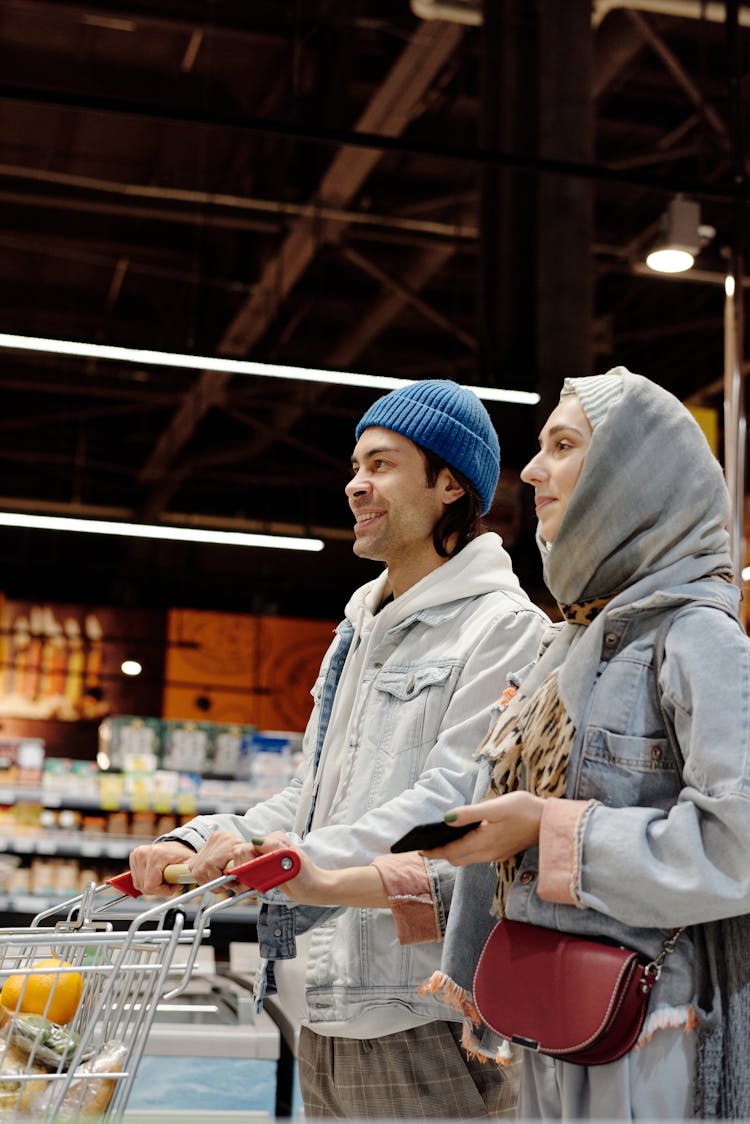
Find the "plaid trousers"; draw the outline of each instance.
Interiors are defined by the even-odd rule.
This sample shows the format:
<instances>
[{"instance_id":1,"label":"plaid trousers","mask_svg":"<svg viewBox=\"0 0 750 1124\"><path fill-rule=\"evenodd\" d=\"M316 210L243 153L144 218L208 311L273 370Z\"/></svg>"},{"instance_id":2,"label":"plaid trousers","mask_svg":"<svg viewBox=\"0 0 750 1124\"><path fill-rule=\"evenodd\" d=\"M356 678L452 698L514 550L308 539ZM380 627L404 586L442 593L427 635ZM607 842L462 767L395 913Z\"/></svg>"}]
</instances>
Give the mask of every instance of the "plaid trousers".
<instances>
[{"instance_id":1,"label":"plaid trousers","mask_svg":"<svg viewBox=\"0 0 750 1124\"><path fill-rule=\"evenodd\" d=\"M306 1120L317 1118L379 1119L472 1118L515 1118L520 1068L520 1058L505 1066L466 1055L460 1044L461 1024L436 1021L401 1032L372 1039L352 1039L324 1036L302 1026L298 1048L299 1075Z\"/></svg>"}]
</instances>

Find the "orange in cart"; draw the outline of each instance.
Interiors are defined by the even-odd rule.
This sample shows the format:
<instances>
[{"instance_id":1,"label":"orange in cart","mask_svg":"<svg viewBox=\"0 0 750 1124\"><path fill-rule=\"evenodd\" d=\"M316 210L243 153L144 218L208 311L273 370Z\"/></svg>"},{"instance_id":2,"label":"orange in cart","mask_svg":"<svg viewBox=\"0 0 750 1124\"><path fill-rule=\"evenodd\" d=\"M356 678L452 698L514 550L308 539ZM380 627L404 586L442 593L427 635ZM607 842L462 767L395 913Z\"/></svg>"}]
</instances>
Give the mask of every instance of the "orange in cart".
<instances>
[{"instance_id":1,"label":"orange in cart","mask_svg":"<svg viewBox=\"0 0 750 1124\"><path fill-rule=\"evenodd\" d=\"M44 1015L49 1021L62 1025L67 1024L74 1018L82 997L84 988L83 978L78 972L68 971L64 972L56 969L68 969L72 967L67 961L52 958L38 961L33 965L33 969L50 969L50 971L38 971L14 974L6 980L0 993L0 1002L7 1010Z\"/></svg>"}]
</instances>

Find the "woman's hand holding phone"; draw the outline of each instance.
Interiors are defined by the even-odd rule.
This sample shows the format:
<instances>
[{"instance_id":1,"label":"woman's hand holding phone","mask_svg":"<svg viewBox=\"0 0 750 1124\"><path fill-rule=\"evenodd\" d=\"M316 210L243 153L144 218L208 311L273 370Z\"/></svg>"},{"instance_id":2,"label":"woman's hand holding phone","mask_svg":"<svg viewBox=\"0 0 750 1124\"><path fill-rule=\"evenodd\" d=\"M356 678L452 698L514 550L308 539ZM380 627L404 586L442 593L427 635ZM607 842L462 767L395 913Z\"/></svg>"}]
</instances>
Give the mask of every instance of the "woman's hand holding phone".
<instances>
[{"instance_id":1,"label":"woman's hand holding phone","mask_svg":"<svg viewBox=\"0 0 750 1124\"><path fill-rule=\"evenodd\" d=\"M525 791L516 791L477 804L463 806L446 814L446 822L441 825L442 832L451 832L449 841L436 845L410 848L427 851L431 859L444 858L456 867L474 863L501 861L538 843L541 818L544 802L540 797ZM404 843L406 837L402 837L391 849Z\"/></svg>"}]
</instances>

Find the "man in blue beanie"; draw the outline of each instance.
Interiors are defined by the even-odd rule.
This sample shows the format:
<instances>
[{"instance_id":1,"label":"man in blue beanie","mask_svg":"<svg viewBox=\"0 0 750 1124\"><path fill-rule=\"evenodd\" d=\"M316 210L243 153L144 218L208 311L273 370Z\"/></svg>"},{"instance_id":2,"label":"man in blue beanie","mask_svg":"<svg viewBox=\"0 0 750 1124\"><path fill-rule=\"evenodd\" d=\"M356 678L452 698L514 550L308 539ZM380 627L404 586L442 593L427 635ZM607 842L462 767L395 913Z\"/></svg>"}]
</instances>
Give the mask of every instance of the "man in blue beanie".
<instances>
[{"instance_id":1,"label":"man in blue beanie","mask_svg":"<svg viewBox=\"0 0 750 1124\"><path fill-rule=\"evenodd\" d=\"M441 938L453 888L454 867L426 860L421 854L387 855L391 844L416 823L440 820L446 810L471 800L477 768L472 752L488 729L491 710L505 687L507 675L535 657L546 619L521 589L499 537L482 529L481 517L491 506L499 475L500 445L487 411L474 393L449 381L427 379L378 398L356 426L352 478L345 489L355 521L355 554L385 563L383 572L352 595L313 689L314 707L305 735L303 763L289 787L240 816L200 816L159 842L133 851L131 865L136 886L147 893L166 892L161 873L168 863L187 861L199 883L217 877L232 856L246 859L279 840L300 846L314 863L329 871L366 865L365 877L355 890L301 905L280 888L266 894L257 933L266 964L258 994L279 993L274 1001L299 1025L299 1074L306 1116L356 1118L482 1117L513 1114L516 1074L466 1057L460 1045L460 1025L437 999L417 989L440 965Z\"/></svg>"}]
</instances>

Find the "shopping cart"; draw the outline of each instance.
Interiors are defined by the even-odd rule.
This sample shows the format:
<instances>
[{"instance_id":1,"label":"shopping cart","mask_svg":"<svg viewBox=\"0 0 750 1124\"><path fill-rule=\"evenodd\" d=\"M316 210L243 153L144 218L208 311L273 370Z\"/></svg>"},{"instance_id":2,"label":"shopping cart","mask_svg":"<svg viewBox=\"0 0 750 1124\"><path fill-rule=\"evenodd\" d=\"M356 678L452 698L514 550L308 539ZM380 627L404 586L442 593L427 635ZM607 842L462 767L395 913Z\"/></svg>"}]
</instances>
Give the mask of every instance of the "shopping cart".
<instances>
[{"instance_id":1,"label":"shopping cart","mask_svg":"<svg viewBox=\"0 0 750 1124\"><path fill-rule=\"evenodd\" d=\"M93 882L83 894L38 914L28 928L0 929L0 1019L0 1124L30 1121L74 1121L90 1119L113 1122L121 1119L159 1002L180 994L187 986L202 940L209 935L213 915L293 877L299 871L299 858L292 850L280 849L236 868L212 881L135 913L131 899L139 896L128 873L96 886ZM190 881L188 868L169 867L164 878L174 883ZM215 893L239 882L242 892L218 898ZM111 911L126 900L130 906L124 920Z\"/></svg>"}]
</instances>

